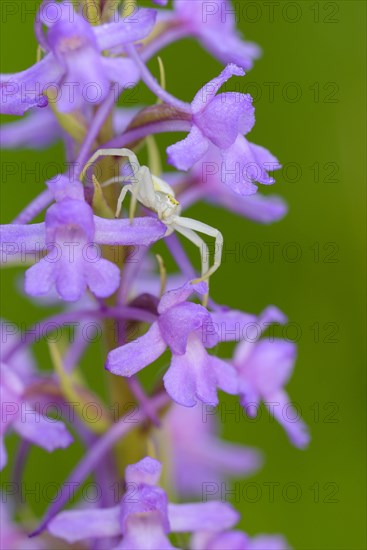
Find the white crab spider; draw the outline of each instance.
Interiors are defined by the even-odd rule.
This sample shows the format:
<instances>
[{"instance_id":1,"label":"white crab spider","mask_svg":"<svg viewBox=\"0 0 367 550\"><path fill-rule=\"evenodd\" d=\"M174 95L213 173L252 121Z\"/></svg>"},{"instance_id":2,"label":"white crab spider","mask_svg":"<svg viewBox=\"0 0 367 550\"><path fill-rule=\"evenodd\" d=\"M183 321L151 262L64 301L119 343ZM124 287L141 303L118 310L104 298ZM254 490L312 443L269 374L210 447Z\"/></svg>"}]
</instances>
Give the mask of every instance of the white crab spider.
<instances>
[{"instance_id":1,"label":"white crab spider","mask_svg":"<svg viewBox=\"0 0 367 550\"><path fill-rule=\"evenodd\" d=\"M131 150L124 148L120 149L101 149L95 152L84 168L81 174L82 180L88 168L101 156L112 156L127 157L133 170L133 183L125 184L118 199L116 217L119 216L127 191L133 194L130 209L130 218L133 218L137 201L157 214L158 218L167 226L166 237L176 231L184 236L199 248L201 256L201 278L194 282L198 282L209 278L221 265L223 238L220 231L202 222L181 216L181 207L175 196L173 189L163 180L151 174L148 168L140 165L136 156ZM207 244L196 232L215 238L214 264L209 268L209 252ZM132 176L118 176L103 183L102 187L115 183L123 183L127 180L131 180Z\"/></svg>"}]
</instances>

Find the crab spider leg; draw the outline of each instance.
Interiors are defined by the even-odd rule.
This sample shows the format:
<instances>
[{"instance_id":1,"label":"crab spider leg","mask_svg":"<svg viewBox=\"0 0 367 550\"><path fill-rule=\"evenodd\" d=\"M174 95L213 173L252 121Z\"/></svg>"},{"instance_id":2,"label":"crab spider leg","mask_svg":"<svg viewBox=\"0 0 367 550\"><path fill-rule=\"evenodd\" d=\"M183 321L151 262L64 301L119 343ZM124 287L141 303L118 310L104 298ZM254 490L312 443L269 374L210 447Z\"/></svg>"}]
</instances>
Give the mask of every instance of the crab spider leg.
<instances>
[{"instance_id":1,"label":"crab spider leg","mask_svg":"<svg viewBox=\"0 0 367 550\"><path fill-rule=\"evenodd\" d=\"M172 226L176 231L184 236L199 248L201 257L201 273L202 277L193 281L193 282L205 280L209 275L210 271L209 266L209 250L207 245L203 239L192 229L180 227L179 225L174 223ZM208 292L203 296L202 301L202 305L207 308L209 297L209 277L207 281L208 288Z\"/></svg>"},{"instance_id":2,"label":"crab spider leg","mask_svg":"<svg viewBox=\"0 0 367 550\"><path fill-rule=\"evenodd\" d=\"M103 188L107 187L112 184L117 183L123 183L126 181L130 180L132 178L129 176L117 176L112 178L111 178L102 183L101 186Z\"/></svg>"},{"instance_id":3,"label":"crab spider leg","mask_svg":"<svg viewBox=\"0 0 367 550\"><path fill-rule=\"evenodd\" d=\"M201 272L202 278L209 270L209 250L207 245L204 240L191 229L181 227L177 222L171 225L176 231L185 237L198 247L200 251L201 259Z\"/></svg>"},{"instance_id":4,"label":"crab spider leg","mask_svg":"<svg viewBox=\"0 0 367 550\"><path fill-rule=\"evenodd\" d=\"M183 217L179 217L175 222L176 229L178 225L207 235L215 238L215 246L214 263L212 267L201 278L196 280L195 282L200 282L207 279L209 277L219 268L221 264L223 244L223 237L220 231L202 222L188 218Z\"/></svg>"},{"instance_id":5,"label":"crab spider leg","mask_svg":"<svg viewBox=\"0 0 367 550\"><path fill-rule=\"evenodd\" d=\"M124 200L127 193L128 191L132 192L133 186L130 184L128 184L123 187L121 192L118 198L116 210L115 215L116 218L118 218L121 212L122 204Z\"/></svg>"},{"instance_id":6,"label":"crab spider leg","mask_svg":"<svg viewBox=\"0 0 367 550\"><path fill-rule=\"evenodd\" d=\"M140 188L143 183L143 191L149 192L149 186L145 184L146 173L147 167L141 167L138 173L138 178L136 184L131 184L124 186L122 190L118 199L117 207L115 216L118 217L121 211L122 203L128 191L130 191L132 195L132 199L130 204L129 215L130 221L132 222L135 215L140 189ZM119 181L123 181L122 177ZM128 177L124 179L129 179ZM149 177L150 175L148 170Z\"/></svg>"},{"instance_id":7,"label":"crab spider leg","mask_svg":"<svg viewBox=\"0 0 367 550\"><path fill-rule=\"evenodd\" d=\"M132 198L130 204L129 214L130 222L132 222L133 218L134 218L137 206L138 198L140 189L142 182L142 178L145 177L145 172L144 167L140 167L138 172L137 175L137 182L133 184L135 185L130 186L132 187L131 194L132 192ZM143 187L143 192L145 188L146 187Z\"/></svg>"},{"instance_id":8,"label":"crab spider leg","mask_svg":"<svg viewBox=\"0 0 367 550\"><path fill-rule=\"evenodd\" d=\"M95 163L98 158L105 156L111 156L126 157L128 158L133 169L136 165L140 170L140 165L136 156L131 150L125 148L117 149L112 148L110 149L100 149L95 152L90 158L85 165L80 175L80 180L83 180L88 169L91 166Z\"/></svg>"},{"instance_id":9,"label":"crab spider leg","mask_svg":"<svg viewBox=\"0 0 367 550\"><path fill-rule=\"evenodd\" d=\"M116 212L116 216L117 218L121 210L122 203L128 191L130 191L132 195L132 201L131 199L129 214L130 220L133 220L135 213L138 200L145 206L149 208L154 208L155 204L155 194L150 172L146 166L141 166L137 175L137 181L132 184L126 185L123 187L119 197ZM129 177L121 177L114 180L122 183L125 180L132 179Z\"/></svg>"}]
</instances>

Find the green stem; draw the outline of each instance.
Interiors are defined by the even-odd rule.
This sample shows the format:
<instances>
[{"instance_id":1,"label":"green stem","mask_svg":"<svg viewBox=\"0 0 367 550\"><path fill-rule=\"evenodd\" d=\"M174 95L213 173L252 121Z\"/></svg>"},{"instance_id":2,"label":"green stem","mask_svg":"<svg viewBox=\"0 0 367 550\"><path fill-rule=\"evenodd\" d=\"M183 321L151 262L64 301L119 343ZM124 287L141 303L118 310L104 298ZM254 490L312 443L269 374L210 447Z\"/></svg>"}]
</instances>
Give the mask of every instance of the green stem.
<instances>
[{"instance_id":1,"label":"green stem","mask_svg":"<svg viewBox=\"0 0 367 550\"><path fill-rule=\"evenodd\" d=\"M142 458L146 451L146 426L141 426L130 431L123 440L118 441L115 446L115 454L116 464L119 472L122 476L127 465L136 462ZM125 378L108 374L108 383L111 406L115 412L115 421L127 412L127 407L137 411L139 403ZM121 322L111 319L106 319L104 323L105 342L107 352L122 344L126 338L122 335L122 342L119 337L123 326ZM106 217L112 217L116 209L117 201L120 191L120 187L117 183L102 189L95 186L97 192L96 199L99 192L103 191L103 203ZM103 182L119 172L121 161L111 157L103 157L98 164L98 176ZM128 251L127 247L104 247L104 257L115 263L122 272L124 268L124 262ZM102 143L110 139L113 135L112 115L110 114L98 135L98 142ZM117 301L118 293L106 300L108 306L115 307L119 305ZM99 196L99 204L102 205L102 198Z\"/></svg>"}]
</instances>

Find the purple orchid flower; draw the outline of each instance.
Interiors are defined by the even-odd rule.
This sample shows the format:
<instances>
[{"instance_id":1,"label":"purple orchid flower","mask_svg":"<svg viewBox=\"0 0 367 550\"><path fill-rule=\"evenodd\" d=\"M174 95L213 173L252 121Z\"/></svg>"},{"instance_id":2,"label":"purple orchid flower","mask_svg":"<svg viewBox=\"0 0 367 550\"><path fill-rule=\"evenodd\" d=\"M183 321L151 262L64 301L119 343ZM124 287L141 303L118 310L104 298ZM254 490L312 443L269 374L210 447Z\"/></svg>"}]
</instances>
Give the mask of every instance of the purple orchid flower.
<instances>
[{"instance_id":1,"label":"purple orchid flower","mask_svg":"<svg viewBox=\"0 0 367 550\"><path fill-rule=\"evenodd\" d=\"M258 193L248 195L242 190L253 190L253 181L258 181L258 177L267 170L273 170L275 166L280 167L276 160L269 152L264 149L263 164L259 159L259 155L255 156L256 146L243 139L249 147L250 155L246 158L239 155L240 163L229 164L227 155L211 144L208 151L200 161L195 164L190 172L197 184L192 192L193 197L202 196L205 201L218 205L254 221L266 224L278 221L286 215L288 209L284 200L276 195L269 195L265 196Z\"/></svg>"},{"instance_id":2,"label":"purple orchid flower","mask_svg":"<svg viewBox=\"0 0 367 550\"><path fill-rule=\"evenodd\" d=\"M242 531L233 530L217 534L207 533L197 533L192 537L191 550L290 550L290 548L283 536L279 535L259 535L254 537L250 537Z\"/></svg>"},{"instance_id":3,"label":"purple orchid flower","mask_svg":"<svg viewBox=\"0 0 367 550\"><path fill-rule=\"evenodd\" d=\"M129 377L135 374L153 362L163 354L168 346L172 353L171 364L163 379L167 393L179 404L189 407L195 406L197 399L209 404L214 405L218 404L217 387L228 393L236 394L238 390L236 373L231 366L220 359L207 353L206 349L215 346L219 341L219 336L212 328L213 322L209 313L203 306L186 301L192 293L205 294L208 286L204 283L193 284L189 283L178 289L166 292L162 297L158 306L158 319L151 326L145 335L110 352L107 358L106 369L114 374Z\"/></svg>"},{"instance_id":4,"label":"purple orchid flower","mask_svg":"<svg viewBox=\"0 0 367 550\"><path fill-rule=\"evenodd\" d=\"M161 436L173 453L168 456L169 470L173 472L173 482L178 493L183 496L203 496L203 480L211 486L215 485L219 488L224 480L230 477L243 477L255 472L262 466L262 456L260 452L252 448L223 441L217 435L217 424L213 415L214 411L205 406L197 405L191 408L183 408L179 405L173 404L164 419L162 426L162 432ZM195 433L195 445L191 444L193 435Z\"/></svg>"},{"instance_id":5,"label":"purple orchid flower","mask_svg":"<svg viewBox=\"0 0 367 550\"><path fill-rule=\"evenodd\" d=\"M2 410L0 429L0 469L3 469L7 462L7 455L4 443L4 437L7 431L11 428L15 430L20 436L50 452L58 448L65 448L72 442L72 438L62 422L51 419L41 414L33 408L32 404L26 394L27 387L13 369L4 363L1 363L0 370L1 368L0 386Z\"/></svg>"},{"instance_id":6,"label":"purple orchid flower","mask_svg":"<svg viewBox=\"0 0 367 550\"><path fill-rule=\"evenodd\" d=\"M123 536L121 541L114 550L170 550L174 549L167 536L170 533L193 532L205 529L210 532L217 532L223 529L231 528L238 520L238 514L229 504L217 502L186 504L170 504L164 490L157 486L161 472L161 465L157 460L147 457L138 463L127 467L125 476L128 489L127 493L117 507L95 510L63 511L48 524L48 531L53 535L66 540L70 543L93 538L97 539Z\"/></svg>"},{"instance_id":7,"label":"purple orchid flower","mask_svg":"<svg viewBox=\"0 0 367 550\"><path fill-rule=\"evenodd\" d=\"M269 307L259 316L257 331L253 338L244 340L237 346L234 355L233 363L237 370L239 377L241 403L246 409L247 414L255 416L258 403L262 400L270 412L284 428L290 440L296 447L303 448L307 446L310 438L307 427L299 417L298 413L294 408L283 388L289 379L293 370L297 349L294 343L276 338L259 340L261 334L273 323L284 324L287 320L283 313L274 307Z\"/></svg>"},{"instance_id":8,"label":"purple orchid flower","mask_svg":"<svg viewBox=\"0 0 367 550\"><path fill-rule=\"evenodd\" d=\"M220 151L222 155L221 172L221 180L227 185L236 193L240 195L251 195L256 193L258 188L254 183L255 181L264 185L272 185L275 181L274 177L269 176L268 171L274 171L280 169L281 165L277 159L264 147L250 143L244 136L239 135L233 145L225 150Z\"/></svg>"},{"instance_id":9,"label":"purple orchid flower","mask_svg":"<svg viewBox=\"0 0 367 550\"><path fill-rule=\"evenodd\" d=\"M104 298L112 294L117 290L120 280L120 271L116 265L100 256L98 248L96 252L95 244L126 245L148 245L163 237L167 227L157 219L148 217L134 219L133 225L128 219L113 220L101 218L94 215L92 209L83 199L83 188L80 182L70 181L64 175L47 182L57 202L47 210L44 223L25 225L16 224L0 226L0 239L3 253L6 257L10 247L10 254L29 253L41 253L46 247L47 255L26 271L25 290L31 296L47 295L54 285L61 298L66 301L78 301L88 287L98 298Z\"/></svg>"},{"instance_id":10,"label":"purple orchid flower","mask_svg":"<svg viewBox=\"0 0 367 550\"><path fill-rule=\"evenodd\" d=\"M221 172L221 180L234 191L242 195L248 195L256 193L258 187L252 183L257 182L267 185L273 184L275 180L266 171L280 169L280 165L276 158L263 147L249 143L242 134L247 134L253 127L255 122L254 109L251 96L247 94L229 92L216 95L221 86L233 75L244 76L244 71L236 65L231 64L224 69L221 74L206 85L197 93L191 105L193 126L188 136L183 140L167 148L168 161L178 169L186 171L191 168L198 162L206 157L205 162L213 162Z\"/></svg>"},{"instance_id":11,"label":"purple orchid flower","mask_svg":"<svg viewBox=\"0 0 367 550\"><path fill-rule=\"evenodd\" d=\"M283 198L277 195L263 195L258 192L252 195L240 195L232 190L228 185L223 185L223 181L226 181L226 175L222 173L225 168L221 153L214 147L210 147L208 152L190 171L189 176L181 173L169 173L164 175L165 180L174 188L187 185L188 180L191 186L180 195L181 208L186 209L201 200L207 203L226 208L227 210L256 222L264 224L274 223L282 219L288 213L288 207Z\"/></svg>"},{"instance_id":12,"label":"purple orchid flower","mask_svg":"<svg viewBox=\"0 0 367 550\"><path fill-rule=\"evenodd\" d=\"M229 0L215 0L209 2L205 0L195 0L195 2L187 2L187 0L174 0L175 19L189 35L195 36L208 51L221 62L225 64L230 63L234 63L242 67L247 70L251 68L254 60L258 58L261 54L261 49L255 44L250 42L244 41L236 28L236 22L233 9Z\"/></svg>"},{"instance_id":13,"label":"purple orchid flower","mask_svg":"<svg viewBox=\"0 0 367 550\"><path fill-rule=\"evenodd\" d=\"M96 26L90 25L83 17L72 10L70 2L54 3L47 4L47 10L40 9L39 18L48 28L48 32L42 41L44 49L48 52L42 60L23 72L1 76L2 102L1 113L21 115L33 107L45 107L48 102L44 94L48 88L55 87L58 91L57 105L60 111L68 112L81 107L86 103L101 103L111 89L111 83L116 83L123 87L130 87L139 79L139 72L134 62L126 57L108 57L101 54L118 46L138 41L146 37L154 27L156 12L150 9L140 9L131 21L123 18L119 21ZM52 5L54 4L54 14L50 16Z\"/></svg>"}]
</instances>

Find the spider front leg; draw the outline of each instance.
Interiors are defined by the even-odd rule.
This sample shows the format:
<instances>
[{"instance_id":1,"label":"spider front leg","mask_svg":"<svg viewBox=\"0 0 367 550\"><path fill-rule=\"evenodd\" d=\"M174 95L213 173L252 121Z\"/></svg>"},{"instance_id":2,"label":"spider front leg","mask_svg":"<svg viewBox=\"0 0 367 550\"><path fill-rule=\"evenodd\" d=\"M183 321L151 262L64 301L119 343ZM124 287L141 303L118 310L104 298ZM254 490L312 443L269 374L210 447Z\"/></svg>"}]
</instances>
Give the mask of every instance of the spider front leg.
<instances>
[{"instance_id":1,"label":"spider front leg","mask_svg":"<svg viewBox=\"0 0 367 550\"><path fill-rule=\"evenodd\" d=\"M126 184L122 189L120 194L118 198L116 210L115 215L116 218L118 218L121 212L123 202L128 191L132 192L133 190L133 185L129 184Z\"/></svg>"},{"instance_id":2,"label":"spider front leg","mask_svg":"<svg viewBox=\"0 0 367 550\"><path fill-rule=\"evenodd\" d=\"M204 280L203 276L209 272L209 250L207 245L204 240L191 229L182 227L177 223L175 223L170 226L189 240L199 248L201 257L201 270L202 278L194 281L193 282ZM202 305L207 308L209 297L209 280L208 282L208 292L203 296L202 301ZM179 220L182 218L178 218Z\"/></svg>"},{"instance_id":3,"label":"spider front leg","mask_svg":"<svg viewBox=\"0 0 367 550\"><path fill-rule=\"evenodd\" d=\"M150 173L147 167L143 166L139 168L139 169L136 175L134 173L134 183L126 185L123 188L118 199L117 207L115 216L118 217L121 211L122 203L128 191L130 191L132 196L129 211L129 218L132 224L136 211L138 200L145 206L150 207L154 206L154 199L155 197Z\"/></svg>"},{"instance_id":4,"label":"spider front leg","mask_svg":"<svg viewBox=\"0 0 367 550\"><path fill-rule=\"evenodd\" d=\"M95 152L90 158L85 165L80 175L80 180L83 180L89 167L93 165L100 157L108 156L127 157L134 171L136 166L139 171L140 165L136 156L131 150L124 148L119 149L111 148L109 149L100 149Z\"/></svg>"},{"instance_id":5,"label":"spider front leg","mask_svg":"<svg viewBox=\"0 0 367 550\"><path fill-rule=\"evenodd\" d=\"M192 230L192 233L196 231L215 238L215 245L214 262L211 268L202 274L201 278L195 280L195 282L200 282L206 280L219 268L221 264L223 244L223 237L220 231L202 222L190 218L178 217L174 224L176 228L182 228ZM208 246L204 243L206 248L203 249L207 255ZM187 236L194 244L198 244L193 239ZM194 233L197 238L204 242L204 241Z\"/></svg>"},{"instance_id":6,"label":"spider front leg","mask_svg":"<svg viewBox=\"0 0 367 550\"><path fill-rule=\"evenodd\" d=\"M118 217L120 213L122 204L127 192L130 191L132 195L129 212L129 217L132 222L135 215L138 200L145 206L154 210L155 206L155 195L151 175L149 169L145 166L141 166L138 172L134 176L134 183L125 185L120 194L117 205L116 213L116 217ZM120 181L124 181L125 178L121 177Z\"/></svg>"},{"instance_id":7,"label":"spider front leg","mask_svg":"<svg viewBox=\"0 0 367 550\"><path fill-rule=\"evenodd\" d=\"M174 223L172 227L179 233L185 237L198 247L200 251L201 259L201 274L202 276L209 271L209 250L207 245L204 240L191 229L181 227L178 223Z\"/></svg>"}]
</instances>

